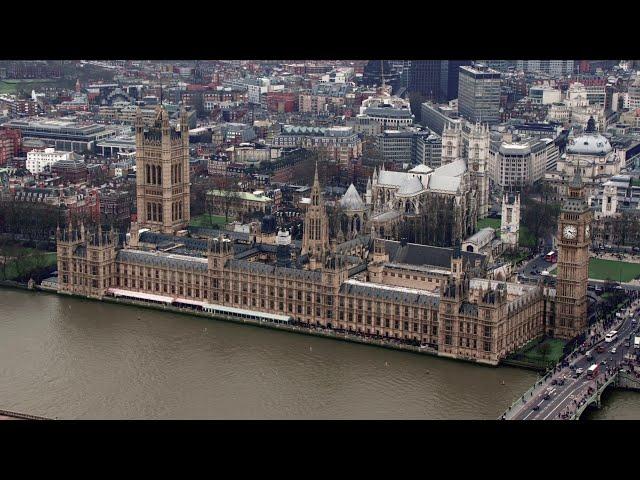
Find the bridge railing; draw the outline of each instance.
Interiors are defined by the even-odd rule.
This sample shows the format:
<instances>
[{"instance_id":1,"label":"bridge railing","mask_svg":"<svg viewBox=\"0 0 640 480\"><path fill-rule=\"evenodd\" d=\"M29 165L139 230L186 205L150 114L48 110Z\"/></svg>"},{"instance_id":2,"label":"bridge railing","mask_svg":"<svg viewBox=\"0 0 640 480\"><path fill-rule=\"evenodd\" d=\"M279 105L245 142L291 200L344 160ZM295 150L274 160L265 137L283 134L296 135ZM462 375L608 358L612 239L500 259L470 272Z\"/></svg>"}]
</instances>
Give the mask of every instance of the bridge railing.
<instances>
[{"instance_id":1,"label":"bridge railing","mask_svg":"<svg viewBox=\"0 0 640 480\"><path fill-rule=\"evenodd\" d=\"M612 383L616 381L620 371L616 371L601 385L597 388L591 396L583 400L580 404L579 408L576 410L571 418L573 420L578 420L587 408L590 405L598 402L598 399L604 390Z\"/></svg>"},{"instance_id":2,"label":"bridge railing","mask_svg":"<svg viewBox=\"0 0 640 480\"><path fill-rule=\"evenodd\" d=\"M47 418L14 412L4 410L0 410L0 416L12 417L15 418L27 420L48 420Z\"/></svg>"},{"instance_id":3,"label":"bridge railing","mask_svg":"<svg viewBox=\"0 0 640 480\"><path fill-rule=\"evenodd\" d=\"M514 407L520 406L521 407L525 405L529 399L533 398L534 392L539 391L547 387L547 383L553 375L551 374L554 372L548 372L541 378L537 379L533 386L528 389L525 393L514 401L503 414L500 418L505 417L503 418L507 419L517 413L520 409Z\"/></svg>"}]
</instances>

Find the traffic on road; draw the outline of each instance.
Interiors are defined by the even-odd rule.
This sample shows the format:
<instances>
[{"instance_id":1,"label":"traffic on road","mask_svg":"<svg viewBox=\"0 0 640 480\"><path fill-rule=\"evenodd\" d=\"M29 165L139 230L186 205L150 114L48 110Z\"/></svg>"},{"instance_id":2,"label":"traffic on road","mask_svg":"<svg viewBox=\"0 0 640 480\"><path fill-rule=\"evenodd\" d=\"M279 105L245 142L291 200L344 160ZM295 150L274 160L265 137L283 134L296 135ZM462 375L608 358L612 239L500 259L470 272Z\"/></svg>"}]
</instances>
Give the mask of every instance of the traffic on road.
<instances>
[{"instance_id":1,"label":"traffic on road","mask_svg":"<svg viewBox=\"0 0 640 480\"><path fill-rule=\"evenodd\" d=\"M591 329L589 338L575 351L541 380L501 417L502 419L515 420L553 420L574 418L576 413L600 387L610 380L621 368L638 366L637 358L640 354L640 336L637 318L640 310L640 300L635 300L618 319L618 322L606 331L600 326Z\"/></svg>"}]
</instances>

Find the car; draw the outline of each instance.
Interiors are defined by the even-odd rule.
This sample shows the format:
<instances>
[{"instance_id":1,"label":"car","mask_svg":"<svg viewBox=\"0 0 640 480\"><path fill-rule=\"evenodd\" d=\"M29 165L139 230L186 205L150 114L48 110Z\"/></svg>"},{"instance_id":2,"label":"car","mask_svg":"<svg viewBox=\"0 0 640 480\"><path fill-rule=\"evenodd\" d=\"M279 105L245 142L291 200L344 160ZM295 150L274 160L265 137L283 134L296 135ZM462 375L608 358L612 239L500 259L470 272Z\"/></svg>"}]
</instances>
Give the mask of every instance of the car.
<instances>
[{"instance_id":1,"label":"car","mask_svg":"<svg viewBox=\"0 0 640 480\"><path fill-rule=\"evenodd\" d=\"M565 384L565 380L566 379L562 378L557 381L557 385L562 386Z\"/></svg>"},{"instance_id":2,"label":"car","mask_svg":"<svg viewBox=\"0 0 640 480\"><path fill-rule=\"evenodd\" d=\"M631 324L634 325L638 322L637 321L634 317L631 321Z\"/></svg>"},{"instance_id":3,"label":"car","mask_svg":"<svg viewBox=\"0 0 640 480\"><path fill-rule=\"evenodd\" d=\"M584 369L582 368L577 368L575 372L578 376L582 374L584 371Z\"/></svg>"},{"instance_id":4,"label":"car","mask_svg":"<svg viewBox=\"0 0 640 480\"><path fill-rule=\"evenodd\" d=\"M551 382L551 385L556 385L558 382L558 380L554 378Z\"/></svg>"},{"instance_id":5,"label":"car","mask_svg":"<svg viewBox=\"0 0 640 480\"><path fill-rule=\"evenodd\" d=\"M539 405L535 405L532 410L534 411L538 411L540 408L540 406Z\"/></svg>"},{"instance_id":6,"label":"car","mask_svg":"<svg viewBox=\"0 0 640 480\"><path fill-rule=\"evenodd\" d=\"M601 365L605 366L607 364L606 360L602 360L600 363Z\"/></svg>"},{"instance_id":7,"label":"car","mask_svg":"<svg viewBox=\"0 0 640 480\"><path fill-rule=\"evenodd\" d=\"M550 399L550 394L548 393L546 393L543 398L544 401L545 399L545 401Z\"/></svg>"},{"instance_id":8,"label":"car","mask_svg":"<svg viewBox=\"0 0 640 480\"><path fill-rule=\"evenodd\" d=\"M617 350L616 346L615 348L614 346L610 351L611 354L616 354Z\"/></svg>"},{"instance_id":9,"label":"car","mask_svg":"<svg viewBox=\"0 0 640 480\"><path fill-rule=\"evenodd\" d=\"M568 367L572 370L575 370L576 368L576 366L575 365L571 365Z\"/></svg>"}]
</instances>

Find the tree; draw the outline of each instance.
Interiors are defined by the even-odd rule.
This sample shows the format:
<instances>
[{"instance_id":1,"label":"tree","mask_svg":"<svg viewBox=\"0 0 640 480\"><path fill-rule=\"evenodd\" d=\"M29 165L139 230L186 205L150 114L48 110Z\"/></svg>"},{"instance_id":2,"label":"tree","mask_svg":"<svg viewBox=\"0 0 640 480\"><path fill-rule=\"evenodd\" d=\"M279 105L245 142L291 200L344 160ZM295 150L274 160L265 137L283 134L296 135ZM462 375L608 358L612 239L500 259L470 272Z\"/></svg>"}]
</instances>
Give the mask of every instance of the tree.
<instances>
[{"instance_id":1,"label":"tree","mask_svg":"<svg viewBox=\"0 0 640 480\"><path fill-rule=\"evenodd\" d=\"M220 177L216 177L213 182L219 195L213 195L209 194L207 197L207 211L211 225L213 227L213 223L211 217L215 212L220 211L224 212L225 222L229 222L229 215L232 210L239 205L240 198L237 181L233 177L226 175ZM220 204L218 209L218 203Z\"/></svg>"},{"instance_id":2,"label":"tree","mask_svg":"<svg viewBox=\"0 0 640 480\"><path fill-rule=\"evenodd\" d=\"M6 238L2 237L0 240L0 270L2 273L2 279L6 281L7 275L7 266L10 260L13 253L13 248L10 244Z\"/></svg>"},{"instance_id":3,"label":"tree","mask_svg":"<svg viewBox=\"0 0 640 480\"><path fill-rule=\"evenodd\" d=\"M538 347L538 351L542 356L545 360L550 352L551 348L549 344L545 342L542 342Z\"/></svg>"},{"instance_id":4,"label":"tree","mask_svg":"<svg viewBox=\"0 0 640 480\"><path fill-rule=\"evenodd\" d=\"M557 220L559 213L560 206L556 204L546 204L540 203L527 199L524 204L522 219L522 224L525 226L536 241L535 247L539 245L539 241L554 233L557 229ZM532 245L530 248L534 248Z\"/></svg>"}]
</instances>

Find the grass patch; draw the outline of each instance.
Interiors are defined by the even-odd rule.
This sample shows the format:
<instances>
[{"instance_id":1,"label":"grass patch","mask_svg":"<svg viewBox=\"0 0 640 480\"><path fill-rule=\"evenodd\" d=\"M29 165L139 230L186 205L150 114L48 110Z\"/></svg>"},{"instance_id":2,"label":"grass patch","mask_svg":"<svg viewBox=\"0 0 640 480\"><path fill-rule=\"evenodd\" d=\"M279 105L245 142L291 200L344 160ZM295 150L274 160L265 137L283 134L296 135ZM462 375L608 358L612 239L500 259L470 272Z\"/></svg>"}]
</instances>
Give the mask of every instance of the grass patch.
<instances>
[{"instance_id":1,"label":"grass patch","mask_svg":"<svg viewBox=\"0 0 640 480\"><path fill-rule=\"evenodd\" d=\"M53 266L57 264L57 256L56 252L45 252L30 248L18 247L27 252L27 256L19 260L14 259L9 261L6 266L6 272L3 272L0 268L0 279L5 280L14 280L21 276L19 274L27 274L34 270ZM20 260L21 264L17 264Z\"/></svg>"},{"instance_id":2,"label":"grass patch","mask_svg":"<svg viewBox=\"0 0 640 480\"><path fill-rule=\"evenodd\" d=\"M519 246L524 247L533 247L537 246L537 240L530 232L525 225L524 226L521 222L519 232ZM501 219L489 218L478 219L477 226L478 230L489 227L496 229L496 234L499 235L501 226Z\"/></svg>"},{"instance_id":3,"label":"grass patch","mask_svg":"<svg viewBox=\"0 0 640 480\"><path fill-rule=\"evenodd\" d=\"M213 225L223 226L227 223L235 220L230 216L228 222L227 221L224 216L213 215L205 214L204 214L191 218L190 225L196 227L210 227Z\"/></svg>"},{"instance_id":4,"label":"grass patch","mask_svg":"<svg viewBox=\"0 0 640 480\"><path fill-rule=\"evenodd\" d=\"M477 226L478 230L489 227L498 230L501 228L501 219L491 218L486 217L488 218L479 219L477 223Z\"/></svg>"},{"instance_id":5,"label":"grass patch","mask_svg":"<svg viewBox=\"0 0 640 480\"><path fill-rule=\"evenodd\" d=\"M14 94L16 91L16 84L10 83L4 81L0 81L0 94Z\"/></svg>"},{"instance_id":6,"label":"grass patch","mask_svg":"<svg viewBox=\"0 0 640 480\"><path fill-rule=\"evenodd\" d=\"M589 278L599 279L604 280L609 279L620 282L628 282L640 275L640 263L633 263L595 258L590 258L589 267Z\"/></svg>"},{"instance_id":7,"label":"grass patch","mask_svg":"<svg viewBox=\"0 0 640 480\"><path fill-rule=\"evenodd\" d=\"M517 352L524 361L543 365L550 362L553 364L557 363L562 355L564 346L566 342L562 340L554 338L545 338L541 343L532 342L524 347L520 352Z\"/></svg>"}]
</instances>

